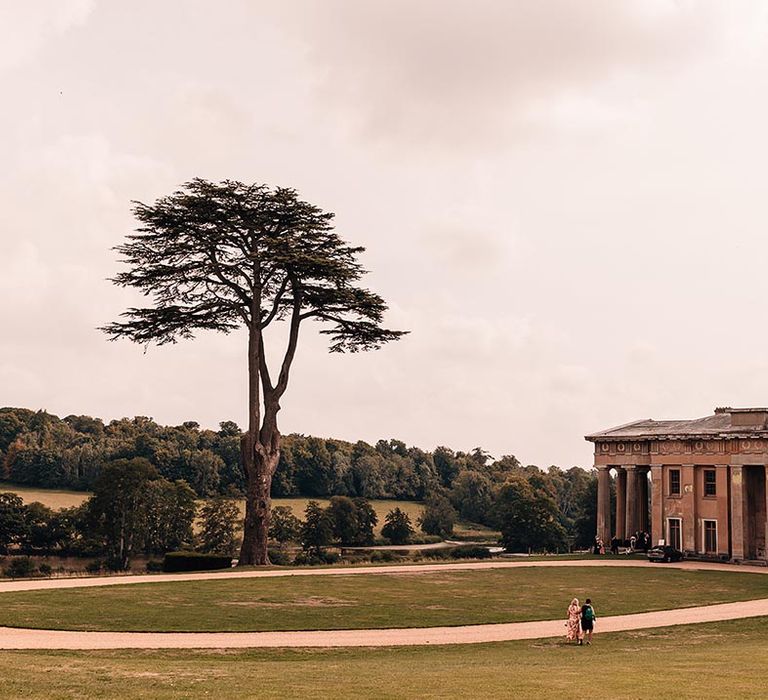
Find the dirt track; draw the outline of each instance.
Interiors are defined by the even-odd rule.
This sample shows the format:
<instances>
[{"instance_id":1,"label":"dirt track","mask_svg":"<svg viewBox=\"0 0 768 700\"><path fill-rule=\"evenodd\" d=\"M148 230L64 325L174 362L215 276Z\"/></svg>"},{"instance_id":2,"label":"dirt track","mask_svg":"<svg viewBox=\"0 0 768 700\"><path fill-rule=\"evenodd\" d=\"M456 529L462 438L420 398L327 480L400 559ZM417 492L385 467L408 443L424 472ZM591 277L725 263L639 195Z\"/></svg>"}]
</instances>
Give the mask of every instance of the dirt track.
<instances>
[{"instance_id":1,"label":"dirt track","mask_svg":"<svg viewBox=\"0 0 768 700\"><path fill-rule=\"evenodd\" d=\"M564 619L546 621L428 628L287 632L153 633L57 631L26 629L0 628L0 649L51 649L204 648L304 647L389 646L465 644L564 636ZM316 575L400 575L435 571L525 567L660 566L688 569L768 574L768 568L692 562L664 565L651 565L646 562L582 560L528 562L524 560L511 562L504 561L367 568L355 568L255 571L170 575L120 576L103 578L0 582L0 597L2 592L133 584L154 582L233 578L253 578ZM596 623L596 632L613 632L694 623L719 621L768 615L768 598L750 601L601 618Z\"/></svg>"}]
</instances>

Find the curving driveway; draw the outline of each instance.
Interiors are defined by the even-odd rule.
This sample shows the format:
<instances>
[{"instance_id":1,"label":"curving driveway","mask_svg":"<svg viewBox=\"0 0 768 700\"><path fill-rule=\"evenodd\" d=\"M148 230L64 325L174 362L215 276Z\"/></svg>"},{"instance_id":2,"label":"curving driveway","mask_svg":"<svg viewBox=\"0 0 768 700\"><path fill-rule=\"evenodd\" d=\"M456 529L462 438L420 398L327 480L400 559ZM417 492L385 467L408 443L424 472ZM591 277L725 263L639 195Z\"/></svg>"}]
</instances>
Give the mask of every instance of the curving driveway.
<instances>
[{"instance_id":1,"label":"curving driveway","mask_svg":"<svg viewBox=\"0 0 768 700\"><path fill-rule=\"evenodd\" d=\"M564 636L564 619L545 621L441 627L394 629L273 632L161 633L57 631L0 627L0 649L62 649L85 650L103 649L306 647L385 646L468 644ZM213 573L102 577L98 578L0 582L0 592L39 590L57 588L77 588L159 582L233 578L266 578L291 576L378 575L399 575L449 570L536 567L581 567L602 566L625 567L649 566L671 568L768 574L768 568L758 567L743 568L731 565L694 562L651 566L648 562L584 560L546 561L508 561L354 568L218 572ZM693 623L712 622L768 615L768 599L599 618L596 624L596 632L614 632Z\"/></svg>"}]
</instances>

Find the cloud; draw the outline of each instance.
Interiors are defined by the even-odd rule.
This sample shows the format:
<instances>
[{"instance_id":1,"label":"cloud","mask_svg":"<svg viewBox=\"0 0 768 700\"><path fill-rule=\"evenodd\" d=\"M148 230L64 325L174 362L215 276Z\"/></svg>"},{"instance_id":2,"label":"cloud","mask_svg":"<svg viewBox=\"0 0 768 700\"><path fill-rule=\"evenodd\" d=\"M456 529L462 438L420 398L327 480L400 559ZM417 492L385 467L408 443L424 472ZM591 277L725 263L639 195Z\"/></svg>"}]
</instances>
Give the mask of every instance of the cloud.
<instances>
[{"instance_id":1,"label":"cloud","mask_svg":"<svg viewBox=\"0 0 768 700\"><path fill-rule=\"evenodd\" d=\"M576 112L580 121L600 123L616 114L616 106L599 104L587 93L594 88L636 75L657 74L717 52L729 38L754 30L752 20L758 10L731 14L724 3L695 3L658 0L574 2L570 0L519 0L513 3L484 0L469 2L437 0L392 0L357 3L329 0L293 6L286 24L299 34L306 48L308 60L316 67L323 97L371 141L396 139L411 143L446 145L492 143L524 134L537 127L548 102L567 119L554 119L572 124L571 116Z\"/></svg>"},{"instance_id":2,"label":"cloud","mask_svg":"<svg viewBox=\"0 0 768 700\"><path fill-rule=\"evenodd\" d=\"M86 22L95 5L94 0L36 0L32 2L9 2L0 6L0 71L20 64L29 58L52 37L65 32L71 28Z\"/></svg>"}]
</instances>

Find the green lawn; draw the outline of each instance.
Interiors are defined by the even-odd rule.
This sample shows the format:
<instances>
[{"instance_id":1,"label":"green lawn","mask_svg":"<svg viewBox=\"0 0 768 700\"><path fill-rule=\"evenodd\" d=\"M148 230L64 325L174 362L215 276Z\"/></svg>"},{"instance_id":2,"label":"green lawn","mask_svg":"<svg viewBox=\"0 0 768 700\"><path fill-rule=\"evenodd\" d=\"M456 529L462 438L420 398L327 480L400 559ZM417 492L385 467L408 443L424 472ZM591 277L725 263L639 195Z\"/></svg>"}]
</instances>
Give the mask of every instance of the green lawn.
<instances>
[{"instance_id":1,"label":"green lawn","mask_svg":"<svg viewBox=\"0 0 768 700\"><path fill-rule=\"evenodd\" d=\"M0 652L0 698L152 698L157 700L208 697L224 700L250 698L353 698L357 700L407 698L525 698L564 700L591 698L622 700L653 698L685 700L708 698L764 699L768 647L765 636L768 617L706 625L696 625L596 636L592 647L565 646L559 639L463 646L317 650L266 650L42 652Z\"/></svg>"},{"instance_id":2,"label":"green lawn","mask_svg":"<svg viewBox=\"0 0 768 700\"><path fill-rule=\"evenodd\" d=\"M310 576L199 581L5 593L0 598L0 625L54 629L149 631L226 631L327 629L436 626L550 619L562 617L572 596L593 598L599 616L768 597L768 576L755 573L685 571L661 567L655 568L527 568L423 573Z\"/></svg>"}]
</instances>

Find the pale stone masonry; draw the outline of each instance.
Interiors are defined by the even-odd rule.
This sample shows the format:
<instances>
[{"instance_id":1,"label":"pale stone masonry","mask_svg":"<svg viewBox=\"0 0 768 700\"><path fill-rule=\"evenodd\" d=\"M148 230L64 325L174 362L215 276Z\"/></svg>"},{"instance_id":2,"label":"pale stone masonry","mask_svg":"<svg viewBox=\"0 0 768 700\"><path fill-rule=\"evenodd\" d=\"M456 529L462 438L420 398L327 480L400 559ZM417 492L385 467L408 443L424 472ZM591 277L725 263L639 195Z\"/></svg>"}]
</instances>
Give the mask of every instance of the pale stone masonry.
<instances>
[{"instance_id":1,"label":"pale stone masonry","mask_svg":"<svg viewBox=\"0 0 768 700\"><path fill-rule=\"evenodd\" d=\"M768 408L718 408L713 415L693 420L642 420L586 436L595 446L595 466L598 471L597 533L607 544L613 536L626 540L637 531L650 531L654 544L662 539L687 553L733 560L768 560L766 549L768 538L766 475L768 460ZM611 471L615 475L616 517L612 519L610 504Z\"/></svg>"}]
</instances>

